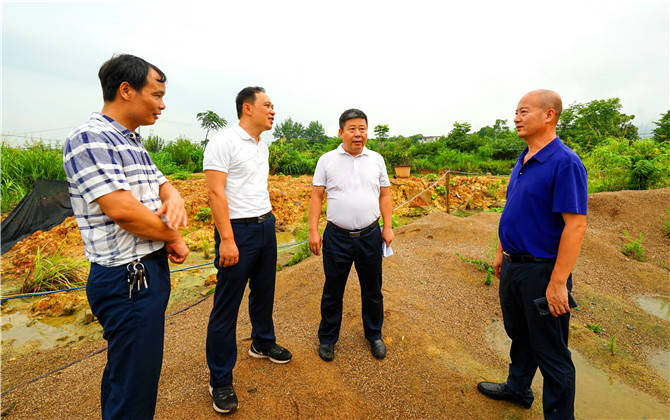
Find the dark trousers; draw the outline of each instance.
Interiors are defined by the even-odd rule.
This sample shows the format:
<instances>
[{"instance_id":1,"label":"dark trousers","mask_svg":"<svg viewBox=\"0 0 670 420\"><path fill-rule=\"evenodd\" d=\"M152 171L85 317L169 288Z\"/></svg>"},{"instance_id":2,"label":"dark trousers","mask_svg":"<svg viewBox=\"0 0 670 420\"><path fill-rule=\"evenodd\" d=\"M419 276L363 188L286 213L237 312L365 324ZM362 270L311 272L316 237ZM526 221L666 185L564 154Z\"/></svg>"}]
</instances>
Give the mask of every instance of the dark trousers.
<instances>
[{"instance_id":1,"label":"dark trousers","mask_svg":"<svg viewBox=\"0 0 670 420\"><path fill-rule=\"evenodd\" d=\"M218 267L220 239L219 232L215 228L215 265L217 269L217 283L214 298L214 302L208 325L206 345L207 360L210 371L210 385L215 388L232 383L232 373L237 357L236 330L239 307L248 281L250 290L249 299L249 314L252 327L251 337L254 347L259 350L268 350L276 341L272 317L274 299L277 253L274 214L262 223L232 224L234 239L239 251L239 261L236 265L224 268Z\"/></svg>"},{"instance_id":2,"label":"dark trousers","mask_svg":"<svg viewBox=\"0 0 670 420\"><path fill-rule=\"evenodd\" d=\"M318 333L320 344L333 344L338 341L341 324L344 292L348 276L353 262L360 281L362 307L362 317L365 337L370 341L380 339L383 320L383 298L381 290L382 282L382 242L380 229L374 229L358 237L351 238L347 233L341 232L327 225L323 235L323 244L322 248L325 279L321 303L321 321Z\"/></svg>"},{"instance_id":3,"label":"dark trousers","mask_svg":"<svg viewBox=\"0 0 670 420\"><path fill-rule=\"evenodd\" d=\"M512 342L510 353L511 360L507 382L509 390L520 395L530 403L534 399L530 386L538 366L543 376L543 407L545 419L558 419L565 420L574 418L575 370L568 347L569 313L556 317L550 315L540 316L532 300L545 296L554 263L513 263L503 259L499 292L505 329ZM568 291L572 288L571 274L567 282Z\"/></svg>"},{"instance_id":4,"label":"dark trousers","mask_svg":"<svg viewBox=\"0 0 670 420\"><path fill-rule=\"evenodd\" d=\"M108 341L107 362L103 372L101 388L102 419L153 419L157 397L157 391L163 356L165 312L170 294L170 279L167 257L157 259L143 262L148 288L134 289L130 299L126 265L114 267L106 267L93 263L90 270L86 291L92 312L98 319L103 328L103 337Z\"/></svg>"}]
</instances>

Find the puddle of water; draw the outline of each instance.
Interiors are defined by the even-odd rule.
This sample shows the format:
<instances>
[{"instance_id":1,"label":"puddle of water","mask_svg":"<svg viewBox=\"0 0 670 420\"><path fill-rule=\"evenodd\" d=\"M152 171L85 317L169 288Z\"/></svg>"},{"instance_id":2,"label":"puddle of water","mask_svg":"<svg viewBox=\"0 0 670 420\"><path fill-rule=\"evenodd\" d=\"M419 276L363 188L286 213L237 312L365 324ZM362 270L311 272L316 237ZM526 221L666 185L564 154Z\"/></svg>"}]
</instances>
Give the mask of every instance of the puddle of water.
<instances>
[{"instance_id":1,"label":"puddle of water","mask_svg":"<svg viewBox=\"0 0 670 420\"><path fill-rule=\"evenodd\" d=\"M102 329L96 322L88 325L83 325L73 316L54 318L35 319L24 312L17 312L2 315L2 354L24 354L31 351L40 350L46 350L58 346L80 341L85 338L101 334Z\"/></svg>"},{"instance_id":2,"label":"puddle of water","mask_svg":"<svg viewBox=\"0 0 670 420\"><path fill-rule=\"evenodd\" d=\"M670 297L657 295L640 295L635 298L636 303L640 306L641 309L650 314L670 322Z\"/></svg>"},{"instance_id":3,"label":"puddle of water","mask_svg":"<svg viewBox=\"0 0 670 420\"><path fill-rule=\"evenodd\" d=\"M670 351L658 351L658 352L651 354L648 359L649 363L659 375L666 381L670 383Z\"/></svg>"},{"instance_id":4,"label":"puddle of water","mask_svg":"<svg viewBox=\"0 0 670 420\"><path fill-rule=\"evenodd\" d=\"M664 405L656 399L621 382L599 369L594 367L579 353L571 348L572 358L576 371L576 385L575 414L577 418L593 419L612 418L623 419L670 418L670 408ZM511 341L505 332L502 321L495 321L490 328L489 334L492 339L494 347L501 355L508 359ZM532 387L535 393L535 403L541 403L540 395L542 387L541 374L539 368L534 378Z\"/></svg>"}]
</instances>

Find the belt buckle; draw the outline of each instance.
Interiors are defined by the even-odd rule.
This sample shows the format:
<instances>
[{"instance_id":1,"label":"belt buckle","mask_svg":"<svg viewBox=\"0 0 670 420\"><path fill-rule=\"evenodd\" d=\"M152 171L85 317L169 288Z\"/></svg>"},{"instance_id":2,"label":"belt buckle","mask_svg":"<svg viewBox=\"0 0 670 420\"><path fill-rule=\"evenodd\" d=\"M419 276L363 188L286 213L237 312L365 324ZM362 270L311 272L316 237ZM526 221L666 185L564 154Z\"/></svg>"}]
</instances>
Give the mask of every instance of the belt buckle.
<instances>
[{"instance_id":1,"label":"belt buckle","mask_svg":"<svg viewBox=\"0 0 670 420\"><path fill-rule=\"evenodd\" d=\"M503 252L503 257L509 261L511 262L512 260L510 254L504 251Z\"/></svg>"},{"instance_id":2,"label":"belt buckle","mask_svg":"<svg viewBox=\"0 0 670 420\"><path fill-rule=\"evenodd\" d=\"M361 235L361 231L356 231L354 232L349 232L349 237L352 238L360 237Z\"/></svg>"},{"instance_id":3,"label":"belt buckle","mask_svg":"<svg viewBox=\"0 0 670 420\"><path fill-rule=\"evenodd\" d=\"M269 218L269 213L264 215L258 216L257 221L258 224L262 223Z\"/></svg>"}]
</instances>

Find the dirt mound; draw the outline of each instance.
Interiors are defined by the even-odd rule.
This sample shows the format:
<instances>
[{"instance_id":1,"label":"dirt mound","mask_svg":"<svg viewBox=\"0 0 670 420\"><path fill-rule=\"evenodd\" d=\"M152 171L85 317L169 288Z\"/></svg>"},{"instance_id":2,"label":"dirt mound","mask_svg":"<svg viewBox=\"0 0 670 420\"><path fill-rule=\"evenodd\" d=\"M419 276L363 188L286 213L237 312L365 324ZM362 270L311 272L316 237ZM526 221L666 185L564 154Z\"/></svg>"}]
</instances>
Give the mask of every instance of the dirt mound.
<instances>
[{"instance_id":1,"label":"dirt mound","mask_svg":"<svg viewBox=\"0 0 670 420\"><path fill-rule=\"evenodd\" d=\"M457 255L490 261L499 213L480 213L464 219L436 211L419 220L397 229L393 247L395 254L384 261L384 337L389 351L386 359L378 362L370 354L362 332L360 313L360 291L355 273L351 273L345 295L341 336L335 348L335 361L325 364L317 357L317 333L323 276L321 259L313 256L278 273L274 317L278 342L293 351L294 358L289 365L277 365L246 356L251 327L244 298L238 324L238 360L234 380L240 402L240 418L541 418L541 389L535 386L536 402L530 411L507 404L488 400L476 391L476 381L505 378L508 360L495 351L486 332L501 319L496 279L490 287L484 284L484 275ZM660 218L670 202L670 189L650 191L596 194L590 196L590 212L584 246L574 272L574 295L580 305L571 322L571 346L610 376L610 381L622 381L667 403L670 396L668 383L648 366L645 358L655 349L668 350L670 323L645 313L632 302L638 293L670 294L669 270L654 260L657 256L667 261L670 239L663 235ZM212 418L211 400L207 392L208 373L204 352L207 321L212 299L168 321L163 371L160 384L156 418ZM99 355L3 397L3 405L15 404L9 418L41 418L50 417L89 418L99 415L99 380L106 357ZM3 389L93 350L86 344L3 362ZM628 259L619 250L623 228L645 235L644 247L649 257L644 263ZM576 405L577 417L594 417L585 413L611 414L608 407L609 393L588 401L581 399L579 372ZM611 336L616 335L618 351L613 356L605 345ZM604 331L596 335L584 326L588 323L600 325Z\"/></svg>"},{"instance_id":2,"label":"dirt mound","mask_svg":"<svg viewBox=\"0 0 670 420\"><path fill-rule=\"evenodd\" d=\"M77 310L87 306L87 300L82 296L75 294L66 292L48 296L35 302L31 307L31 311L33 315L44 315L54 317L73 314Z\"/></svg>"},{"instance_id":3,"label":"dirt mound","mask_svg":"<svg viewBox=\"0 0 670 420\"><path fill-rule=\"evenodd\" d=\"M83 244L74 217L69 217L59 225L46 232L39 231L19 242L9 251L3 255L1 264L3 277L12 278L24 277L34 266L34 257L39 246L42 253L47 255L60 250L64 255L84 259ZM188 229L182 229L182 235L191 251L200 251L205 246L212 246L213 225L209 208L206 183L204 174L193 174L191 178L186 180L170 180L184 198L188 219ZM296 177L271 175L269 179L269 192L278 231L290 231L299 225L307 213L312 188L311 184L312 176ZM463 177L453 176L450 183L449 197L450 209L483 209L503 206L506 188L504 179L493 177ZM428 213L430 209L446 210L446 198L435 186L396 211L396 215L423 215ZM401 204L433 183L423 178L392 179L391 192L394 206ZM444 189L445 179L439 183Z\"/></svg>"}]
</instances>

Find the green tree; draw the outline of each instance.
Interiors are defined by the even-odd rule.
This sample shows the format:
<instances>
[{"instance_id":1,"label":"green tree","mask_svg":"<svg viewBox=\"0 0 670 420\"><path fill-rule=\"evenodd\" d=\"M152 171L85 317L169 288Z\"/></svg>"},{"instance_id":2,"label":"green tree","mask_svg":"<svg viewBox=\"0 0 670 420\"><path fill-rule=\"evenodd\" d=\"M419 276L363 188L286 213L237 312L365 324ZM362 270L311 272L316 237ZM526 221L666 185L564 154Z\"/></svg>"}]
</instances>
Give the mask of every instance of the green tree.
<instances>
[{"instance_id":1,"label":"green tree","mask_svg":"<svg viewBox=\"0 0 670 420\"><path fill-rule=\"evenodd\" d=\"M305 138L305 129L303 125L298 122L294 122L290 117L274 127L273 136L276 139L284 138L288 140L301 138Z\"/></svg>"},{"instance_id":2,"label":"green tree","mask_svg":"<svg viewBox=\"0 0 670 420\"><path fill-rule=\"evenodd\" d=\"M376 139L379 144L380 149L383 149L384 145L384 143L388 138L389 128L387 124L383 124L385 125L379 125L375 126L374 131Z\"/></svg>"},{"instance_id":3,"label":"green tree","mask_svg":"<svg viewBox=\"0 0 670 420\"><path fill-rule=\"evenodd\" d=\"M653 139L658 142L661 142L670 140L670 109L665 114L661 114L662 118L658 121L654 122L657 127L653 132L654 134Z\"/></svg>"},{"instance_id":4,"label":"green tree","mask_svg":"<svg viewBox=\"0 0 670 420\"><path fill-rule=\"evenodd\" d=\"M310 144L319 143L324 143L327 139L323 126L317 121L312 121L304 131L304 136Z\"/></svg>"},{"instance_id":5,"label":"green tree","mask_svg":"<svg viewBox=\"0 0 670 420\"><path fill-rule=\"evenodd\" d=\"M557 126L557 132L560 138L571 146L577 146L583 150L588 151L592 149L609 137L625 138L631 141L638 139L638 129L632 122L634 115L627 115L621 112L622 106L619 98L609 98L611 99L596 100L586 103L577 103L563 110Z\"/></svg>"},{"instance_id":6,"label":"green tree","mask_svg":"<svg viewBox=\"0 0 670 420\"><path fill-rule=\"evenodd\" d=\"M218 130L228 125L225 118L221 117L213 111L207 110L208 111L201 112L196 115L197 119L200 123L202 128L206 130L205 138L201 144L205 146L208 142L208 133L212 130Z\"/></svg>"}]
</instances>

